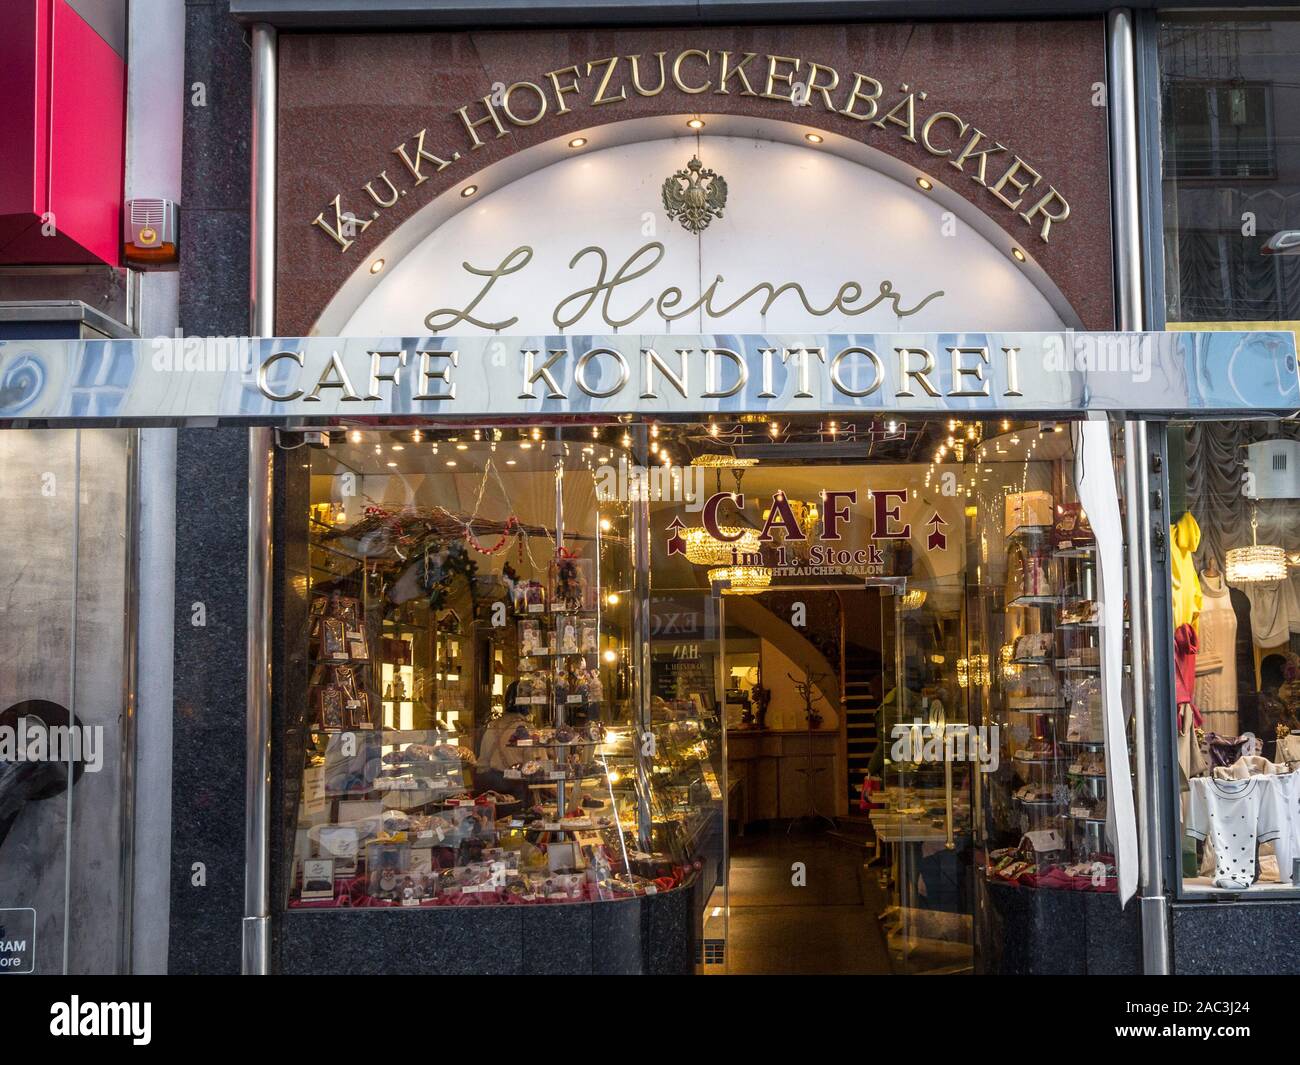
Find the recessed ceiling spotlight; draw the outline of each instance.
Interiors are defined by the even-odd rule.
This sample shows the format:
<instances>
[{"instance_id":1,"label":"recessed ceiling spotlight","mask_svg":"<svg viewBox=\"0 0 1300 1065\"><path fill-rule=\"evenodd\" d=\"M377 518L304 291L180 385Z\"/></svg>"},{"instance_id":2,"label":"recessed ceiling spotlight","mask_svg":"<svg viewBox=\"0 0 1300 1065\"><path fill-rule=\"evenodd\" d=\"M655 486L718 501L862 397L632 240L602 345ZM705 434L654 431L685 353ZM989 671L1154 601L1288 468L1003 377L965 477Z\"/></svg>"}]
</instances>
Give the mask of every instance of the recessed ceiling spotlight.
<instances>
[{"instance_id":1,"label":"recessed ceiling spotlight","mask_svg":"<svg viewBox=\"0 0 1300 1065\"><path fill-rule=\"evenodd\" d=\"M694 118L689 120L687 124L690 129L697 130L703 128L706 124L702 119Z\"/></svg>"},{"instance_id":2,"label":"recessed ceiling spotlight","mask_svg":"<svg viewBox=\"0 0 1300 1065\"><path fill-rule=\"evenodd\" d=\"M460 194L464 199L472 196L478 191L478 185L469 185L462 190Z\"/></svg>"},{"instance_id":3,"label":"recessed ceiling spotlight","mask_svg":"<svg viewBox=\"0 0 1300 1065\"><path fill-rule=\"evenodd\" d=\"M385 265L385 260L382 258L377 258L370 264L369 271L372 275L377 274L382 271Z\"/></svg>"},{"instance_id":4,"label":"recessed ceiling spotlight","mask_svg":"<svg viewBox=\"0 0 1300 1065\"><path fill-rule=\"evenodd\" d=\"M457 464L456 460L452 459L445 460L448 467L455 467Z\"/></svg>"},{"instance_id":5,"label":"recessed ceiling spotlight","mask_svg":"<svg viewBox=\"0 0 1300 1065\"><path fill-rule=\"evenodd\" d=\"M1012 252L1013 257L1018 261L1022 263L1026 261L1026 255L1019 247L1013 247Z\"/></svg>"},{"instance_id":6,"label":"recessed ceiling spotlight","mask_svg":"<svg viewBox=\"0 0 1300 1065\"><path fill-rule=\"evenodd\" d=\"M575 149L585 146L588 142L587 138L583 137L576 137L568 142L568 146Z\"/></svg>"},{"instance_id":7,"label":"recessed ceiling spotlight","mask_svg":"<svg viewBox=\"0 0 1300 1065\"><path fill-rule=\"evenodd\" d=\"M803 138L811 144L822 144L824 139L821 135L815 133L806 133Z\"/></svg>"},{"instance_id":8,"label":"recessed ceiling spotlight","mask_svg":"<svg viewBox=\"0 0 1300 1065\"><path fill-rule=\"evenodd\" d=\"M916 185L924 191L928 191L932 190L933 186L932 182L927 177L916 177Z\"/></svg>"}]
</instances>

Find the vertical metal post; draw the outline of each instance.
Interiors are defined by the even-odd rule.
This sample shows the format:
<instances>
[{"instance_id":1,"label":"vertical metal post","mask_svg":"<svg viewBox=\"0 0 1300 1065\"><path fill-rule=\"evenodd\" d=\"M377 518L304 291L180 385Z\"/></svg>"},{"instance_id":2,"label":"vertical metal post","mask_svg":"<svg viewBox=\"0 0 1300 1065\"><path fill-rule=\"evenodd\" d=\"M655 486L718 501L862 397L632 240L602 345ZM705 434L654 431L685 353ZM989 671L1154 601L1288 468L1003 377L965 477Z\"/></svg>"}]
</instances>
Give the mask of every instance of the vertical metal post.
<instances>
[{"instance_id":1,"label":"vertical metal post","mask_svg":"<svg viewBox=\"0 0 1300 1065\"><path fill-rule=\"evenodd\" d=\"M651 647L649 511L648 482L637 478L638 490L630 491L633 480L629 478L630 533L632 542L631 637L631 693L633 716L637 724L638 839L641 850L650 850L652 830L652 812L649 802L651 776L644 755L639 753L645 749L645 737L652 729L650 698L652 656ZM648 431L644 423L631 427L633 447L631 458L635 466L648 467Z\"/></svg>"},{"instance_id":2,"label":"vertical metal post","mask_svg":"<svg viewBox=\"0 0 1300 1065\"><path fill-rule=\"evenodd\" d=\"M270 872L269 867L271 726L271 540L273 431L267 427L249 430L248 465L247 635L246 690L247 747L246 766L245 912L242 930L242 971L246 974L268 974L270 967ZM252 186L250 232L250 332L255 336L274 336L276 123L277 94L275 29L260 23L252 28Z\"/></svg>"},{"instance_id":3,"label":"vertical metal post","mask_svg":"<svg viewBox=\"0 0 1300 1065\"><path fill-rule=\"evenodd\" d=\"M1161 975L1169 972L1168 910L1160 848L1162 825L1157 753L1159 708L1154 698L1152 665L1167 652L1151 644L1152 565L1150 556L1146 429L1142 422L1130 421L1125 424L1125 494L1133 708L1135 735L1140 868L1139 893L1144 972ZM1134 18L1130 9L1114 9L1107 16L1107 51L1116 318L1120 330L1141 330L1145 324L1141 186L1138 150L1138 110Z\"/></svg>"},{"instance_id":4,"label":"vertical metal post","mask_svg":"<svg viewBox=\"0 0 1300 1065\"><path fill-rule=\"evenodd\" d=\"M1144 316L1141 208L1137 129L1136 65L1133 14L1127 9L1115 9L1108 14L1107 52L1111 177L1112 223L1117 327L1126 331L1142 329Z\"/></svg>"}]
</instances>

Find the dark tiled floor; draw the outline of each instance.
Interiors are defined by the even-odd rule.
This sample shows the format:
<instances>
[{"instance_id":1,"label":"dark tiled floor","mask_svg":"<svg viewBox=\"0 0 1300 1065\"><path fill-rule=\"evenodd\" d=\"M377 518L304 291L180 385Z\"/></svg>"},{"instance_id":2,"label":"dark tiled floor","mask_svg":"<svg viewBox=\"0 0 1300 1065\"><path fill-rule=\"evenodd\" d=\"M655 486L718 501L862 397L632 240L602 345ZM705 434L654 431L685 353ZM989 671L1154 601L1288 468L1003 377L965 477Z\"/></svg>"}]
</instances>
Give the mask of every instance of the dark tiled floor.
<instances>
[{"instance_id":1,"label":"dark tiled floor","mask_svg":"<svg viewBox=\"0 0 1300 1065\"><path fill-rule=\"evenodd\" d=\"M862 864L866 856L861 847L822 832L794 832L787 836L784 826L773 825L765 831L754 829L731 841L730 888L730 917L728 933L727 972L734 975L819 974L886 974L891 970L876 919L878 899L863 896ZM792 884L795 863L804 863L805 887Z\"/></svg>"}]
</instances>

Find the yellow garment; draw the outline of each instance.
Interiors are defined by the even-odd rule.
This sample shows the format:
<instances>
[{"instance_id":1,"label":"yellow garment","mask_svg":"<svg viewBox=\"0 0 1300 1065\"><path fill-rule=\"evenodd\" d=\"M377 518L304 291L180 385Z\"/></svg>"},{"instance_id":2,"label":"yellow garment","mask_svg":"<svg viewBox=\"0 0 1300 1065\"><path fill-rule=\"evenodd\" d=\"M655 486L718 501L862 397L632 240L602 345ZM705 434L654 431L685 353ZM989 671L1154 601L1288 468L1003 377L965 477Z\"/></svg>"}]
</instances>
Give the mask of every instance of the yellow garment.
<instances>
[{"instance_id":1,"label":"yellow garment","mask_svg":"<svg viewBox=\"0 0 1300 1065\"><path fill-rule=\"evenodd\" d=\"M1173 617L1175 628L1185 624L1194 624L1202 608L1202 592L1193 557L1199 546L1201 535L1199 525L1189 510L1171 529L1171 538Z\"/></svg>"}]
</instances>

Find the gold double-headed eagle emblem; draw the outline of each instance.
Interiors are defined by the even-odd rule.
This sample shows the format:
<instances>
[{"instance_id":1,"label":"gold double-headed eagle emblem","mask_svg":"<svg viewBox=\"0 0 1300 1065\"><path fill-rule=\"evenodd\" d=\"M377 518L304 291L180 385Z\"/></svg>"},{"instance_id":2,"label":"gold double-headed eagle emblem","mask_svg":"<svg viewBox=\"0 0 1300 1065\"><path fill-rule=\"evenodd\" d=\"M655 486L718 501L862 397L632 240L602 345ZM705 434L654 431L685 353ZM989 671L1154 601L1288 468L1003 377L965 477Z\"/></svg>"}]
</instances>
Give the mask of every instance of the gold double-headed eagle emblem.
<instances>
[{"instance_id":1,"label":"gold double-headed eagle emblem","mask_svg":"<svg viewBox=\"0 0 1300 1065\"><path fill-rule=\"evenodd\" d=\"M686 167L665 180L662 187L662 197L665 210L669 219L679 221L688 232L699 235L715 217L721 218L727 199L727 185L723 177L711 169L705 168L698 157L693 157Z\"/></svg>"}]
</instances>

